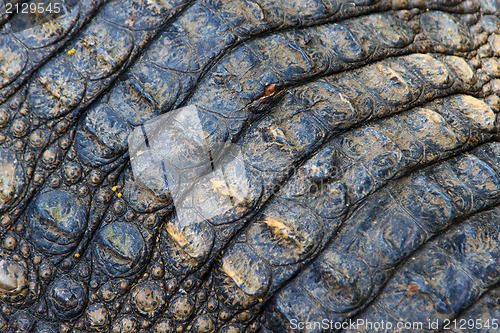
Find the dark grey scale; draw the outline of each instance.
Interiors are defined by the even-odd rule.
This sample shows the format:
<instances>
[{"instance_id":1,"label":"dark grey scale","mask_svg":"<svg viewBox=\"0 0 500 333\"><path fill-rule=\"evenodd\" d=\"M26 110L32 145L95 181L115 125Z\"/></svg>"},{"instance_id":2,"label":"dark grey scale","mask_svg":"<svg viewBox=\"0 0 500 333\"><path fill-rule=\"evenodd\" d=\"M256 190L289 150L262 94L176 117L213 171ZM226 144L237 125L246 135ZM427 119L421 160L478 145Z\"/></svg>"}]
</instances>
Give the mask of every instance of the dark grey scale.
<instances>
[{"instance_id":1,"label":"dark grey scale","mask_svg":"<svg viewBox=\"0 0 500 333\"><path fill-rule=\"evenodd\" d=\"M452 51L461 52L469 51L474 47L473 42L468 30L470 30L464 24L450 15L435 11L437 12L425 13L421 15L420 22L422 29L422 34L430 39L439 43L445 49L451 50L448 52L454 52ZM438 31L445 29L450 29L447 35L442 34Z\"/></svg>"},{"instance_id":2,"label":"dark grey scale","mask_svg":"<svg viewBox=\"0 0 500 333\"><path fill-rule=\"evenodd\" d=\"M70 279L61 279L53 282L49 289L47 291L47 300L51 309L56 317L61 320L70 320L76 318L85 309L87 301L87 286Z\"/></svg>"},{"instance_id":3,"label":"dark grey scale","mask_svg":"<svg viewBox=\"0 0 500 333\"><path fill-rule=\"evenodd\" d=\"M58 329L53 325L48 324L44 323L38 323L35 328L34 332L37 333L57 333L58 331Z\"/></svg>"},{"instance_id":4,"label":"dark grey scale","mask_svg":"<svg viewBox=\"0 0 500 333\"><path fill-rule=\"evenodd\" d=\"M498 282L500 274L498 267L499 249L498 228L496 221L498 214L498 209L489 211L474 215L455 227L430 242L410 261L397 272L391 280L382 294L377 298L372 306L360 318L368 320L398 320L410 322L421 322L428 327L424 330L429 331L428 321L438 324L436 328L444 328L447 323L449 327L453 327L448 321L475 302L481 295ZM371 331L360 327L357 331Z\"/></svg>"},{"instance_id":5,"label":"dark grey scale","mask_svg":"<svg viewBox=\"0 0 500 333\"><path fill-rule=\"evenodd\" d=\"M464 155L428 167L392 183L387 188L372 195L359 208L354 211L334 240L318 258L274 298L267 310L265 322L274 329L290 327L290 319L306 320L309 314L318 311L319 317L326 316L335 322L341 322L355 315L379 294L384 283L390 280L389 284L400 287L402 282L392 277L394 268L403 263L411 267L421 253L413 254L416 249L456 221L498 203L500 184L497 167L493 168L499 157L480 159L475 154L485 150L498 149L498 144L492 141L473 150L471 155ZM375 300L375 304L387 294L386 314L377 306L371 305L360 317L372 320L395 320L399 317L412 316L412 311L407 308L398 313L392 311L400 302L401 289L388 294L387 287ZM489 261L480 255L474 264L479 266L477 271L471 266L465 275L479 279L490 287L496 282L494 273L491 279L480 265ZM479 200L485 203L466 211L453 194L455 188L465 189L470 193L471 201ZM426 307L420 303L412 310L417 315L438 318L423 311L415 311ZM406 283L405 287L410 294L414 291L418 293L419 288ZM484 255L492 258L496 256L490 246ZM463 306L472 299L466 298L457 301ZM406 280L408 276L401 273L405 266L396 274ZM435 274L427 271L421 275L430 278ZM484 180L481 182L470 182L468 178ZM459 272L455 276L458 280L465 276ZM432 285L446 287L444 281ZM441 303L443 314L445 307L451 304ZM426 267L433 261L427 257ZM465 173L458 171L461 167L469 172ZM454 304L455 315L460 310ZM407 317L408 321L420 319ZM292 295L296 302L289 302ZM472 292L469 287L464 293ZM427 293L422 285L421 291ZM446 180L446 184L442 184L441 180ZM425 288L431 288L429 283Z\"/></svg>"},{"instance_id":6,"label":"dark grey scale","mask_svg":"<svg viewBox=\"0 0 500 333\"><path fill-rule=\"evenodd\" d=\"M107 275L115 278L132 275L141 268L140 262L144 259L146 248L145 240L139 229L130 223L118 222L114 222L101 228L98 234L93 247L93 256L96 263Z\"/></svg>"},{"instance_id":7,"label":"dark grey scale","mask_svg":"<svg viewBox=\"0 0 500 333\"><path fill-rule=\"evenodd\" d=\"M34 317L29 314L28 312L22 310L17 312L16 312L9 321L9 325L13 332L20 332L27 333L33 331L35 323L35 321Z\"/></svg>"},{"instance_id":8,"label":"dark grey scale","mask_svg":"<svg viewBox=\"0 0 500 333\"><path fill-rule=\"evenodd\" d=\"M65 191L56 190L44 192L37 196L30 207L30 211L28 217L28 238L36 248L48 255L49 260L57 264L64 258L60 256L71 252L79 243L87 226L88 212L88 203L75 195Z\"/></svg>"},{"instance_id":9,"label":"dark grey scale","mask_svg":"<svg viewBox=\"0 0 500 333\"><path fill-rule=\"evenodd\" d=\"M498 286L493 288L485 292L478 301L459 315L448 322L443 322L443 327L449 327L450 332L485 333L493 332L498 329L498 319L500 315L499 304L500 295ZM485 213L481 214L481 218L486 218L494 220L498 220L498 208Z\"/></svg>"},{"instance_id":10,"label":"dark grey scale","mask_svg":"<svg viewBox=\"0 0 500 333\"><path fill-rule=\"evenodd\" d=\"M31 74L44 63L71 39L93 17L100 6L104 4L106 0L86 0L81 2L75 1L60 3L62 13L67 11L67 15L48 14L18 13L5 22L2 28L3 33L0 39L0 47L3 61L7 62L6 66L1 69L0 92L0 102L4 102L23 84L29 79ZM38 3L30 1L25 3L29 5ZM19 11L22 11L22 4L19 4ZM14 5L11 12L17 12Z\"/></svg>"},{"instance_id":11,"label":"dark grey scale","mask_svg":"<svg viewBox=\"0 0 500 333\"><path fill-rule=\"evenodd\" d=\"M450 124L444 125L444 119L439 119L439 111L425 118L434 124L425 126L416 135L407 137L413 139L413 144L422 146L421 157L416 160L407 159L398 146L399 141L393 141L385 135L384 129L388 127L385 119L336 137L323 151L319 159L314 158L307 162L277 195L263 211L253 219L242 235L226 249L225 253L213 272L214 283L210 294L225 304L219 311L240 312L264 301L304 266L306 262L322 249L331 238L344 219L348 208L351 212L368 196L386 184L389 179L398 177L417 165L421 166L436 159L444 159L457 149L462 150L470 147L461 141L460 149L455 142L463 135L472 145L476 144L471 124L463 122L449 130ZM420 109L413 110L390 118L391 123L422 122ZM324 214L332 213L332 219L322 219L310 205L310 201L327 203ZM478 117L489 122L489 131L494 129L494 113L484 104L486 113ZM470 110L477 111L478 100L473 100L461 109L454 109L457 114L466 113ZM444 99L442 105L464 104L464 97L460 95ZM439 135L443 131L453 133L454 140L440 140ZM329 183L329 176L335 168L341 169L342 174ZM408 198L408 202L417 202L425 193L416 192L414 197ZM423 106L427 111L442 104L434 102ZM395 241L401 234L401 230L395 230L392 236ZM481 173L476 179L487 179L487 175ZM478 180L468 187L479 188ZM429 220L434 221L438 217L431 215ZM486 197L491 198L494 193L486 193ZM479 190L475 193L478 198L482 195ZM367 216L376 216L372 210ZM411 132L403 128L402 133Z\"/></svg>"}]
</instances>

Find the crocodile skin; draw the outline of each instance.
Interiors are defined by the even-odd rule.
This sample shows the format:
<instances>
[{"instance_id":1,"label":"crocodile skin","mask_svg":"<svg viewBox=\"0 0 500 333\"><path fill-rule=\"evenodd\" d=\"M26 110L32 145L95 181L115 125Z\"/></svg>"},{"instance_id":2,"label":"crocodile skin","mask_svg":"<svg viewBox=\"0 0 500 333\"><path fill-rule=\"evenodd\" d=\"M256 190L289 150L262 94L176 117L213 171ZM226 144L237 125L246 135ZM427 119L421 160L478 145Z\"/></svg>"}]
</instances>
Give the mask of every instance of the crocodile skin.
<instances>
[{"instance_id":1,"label":"crocodile skin","mask_svg":"<svg viewBox=\"0 0 500 333\"><path fill-rule=\"evenodd\" d=\"M494 0L236 0L138 0L94 1L68 2L71 10L56 21L26 28L16 14L0 14L0 319L0 332L320 332L329 331L372 332L374 323L423 323L409 331L493 332L498 312L500 172L497 114L500 110L500 4ZM196 169L180 169L169 179L149 143L137 154L138 141L155 140L150 131L164 131L153 149L163 151L173 165L193 165L193 156L188 155L191 132L176 132L176 126L164 126L159 115L189 118L195 109L210 150L220 152L222 162L230 162L235 151L221 149L229 144L241 153L223 183L216 172L201 176ZM181 212L175 190L184 186L181 179L190 179L194 209ZM142 176L136 172L140 160L149 163ZM234 197L241 198L236 205L217 210ZM378 331L398 331L386 326ZM326 319L330 325L314 325ZM349 323L364 323L353 328Z\"/></svg>"}]
</instances>

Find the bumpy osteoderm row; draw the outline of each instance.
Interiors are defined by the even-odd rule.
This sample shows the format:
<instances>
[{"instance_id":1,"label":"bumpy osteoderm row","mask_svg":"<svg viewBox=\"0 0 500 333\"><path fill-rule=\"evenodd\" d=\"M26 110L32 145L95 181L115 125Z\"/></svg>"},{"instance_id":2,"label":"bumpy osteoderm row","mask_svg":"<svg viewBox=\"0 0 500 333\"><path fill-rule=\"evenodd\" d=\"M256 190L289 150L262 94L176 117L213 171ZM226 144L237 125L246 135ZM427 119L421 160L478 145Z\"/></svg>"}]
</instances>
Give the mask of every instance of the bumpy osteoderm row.
<instances>
[{"instance_id":1,"label":"bumpy osteoderm row","mask_svg":"<svg viewBox=\"0 0 500 333\"><path fill-rule=\"evenodd\" d=\"M494 114L489 107L470 97L461 95L452 97L370 125L337 137L301 168L263 211L251 221L245 232L230 245L213 272L210 296L222 303L216 311L208 311L203 307L201 312L214 318L221 317L216 314L226 312L232 316L263 302L280 287L304 265L306 261L323 248L349 213L358 206L360 201L381 187L390 179L398 176L413 168L448 156L488 138L487 132L495 131ZM469 127L472 112L477 112L481 123ZM408 133L414 131L413 135L402 136L397 133ZM246 313L245 320L251 319L251 311ZM475 137L474 132L478 133L483 138Z\"/></svg>"},{"instance_id":2,"label":"bumpy osteoderm row","mask_svg":"<svg viewBox=\"0 0 500 333\"><path fill-rule=\"evenodd\" d=\"M238 329L237 320L242 329L252 317L252 311L241 314L232 325L222 327L233 316L266 298L301 267L299 263L319 250L329 237L320 234L339 222L347 206L354 204L391 178L418 165L428 163L486 140L495 129L493 112L487 105L469 96L456 96L404 114L338 137L309 164L312 179L328 178L334 151L345 150L337 165L350 171L345 180L334 183L329 191L300 204L300 198L279 198L251 222L248 233L255 236L248 246L261 252L253 254L238 238L228 249L221 264L201 290L197 287L200 276L220 249L224 248L231 237L250 220L249 216L266 202L296 162L329 139L333 134L362 121L387 115L461 89L476 82L474 71L461 59L454 57L433 58L427 55L418 54L381 62L346 74L331 77L290 91L272 111L247 130L237 144L242 153L222 164L229 169L239 165L238 173L231 172L222 176L216 172L203 177L188 191L194 210L178 212L161 232L156 258L162 258L166 268L161 276L168 279L165 286L153 272L158 267L156 262L136 287L137 294L131 295L115 325L133 322L133 315L137 310L144 316L153 317L166 308L164 318L155 324L156 330L181 328L197 306L200 310L189 328L195 331L229 329ZM157 123L151 122L132 134L149 142L132 159L148 155L148 144L153 154L162 154L161 145L172 146L168 138L151 136ZM148 185L148 177L153 178L151 188L159 188L158 179L181 179L186 166L177 165L179 177L164 175L165 169L175 169L175 160L165 159L166 164L174 163L171 167L159 167L162 157L158 156L159 161L144 166L146 174L142 178ZM379 139L383 136L380 156L365 152L364 160L352 161L357 155L351 149L361 146L366 135ZM153 291L161 299L149 313L139 308L137 296L149 294ZM295 197L294 189L304 189L312 181L299 175L287 191ZM231 184L244 194L237 206L222 198L239 196ZM388 87L407 87L390 100ZM203 121L207 114L191 108L189 112ZM362 93L366 97L362 105L349 102ZM375 85L363 78L371 77L387 77ZM259 260L265 256L276 267L272 272L265 267L269 264ZM401 138L398 133L416 132L415 137ZM476 121L471 111L474 107L481 111ZM178 112L172 115L179 125L183 121ZM213 207L226 207L222 213L214 214ZM352 199L348 199L343 182L347 183ZM321 212L306 208L314 203ZM317 219L326 214L324 227ZM159 118L158 123L170 126L166 120ZM391 132L391 126L398 126L398 132ZM365 178L356 178L365 169ZM144 161L154 161L154 157L146 157ZM385 164L393 156L395 162ZM328 200L333 195L338 195L337 199ZM300 220L306 230L298 226ZM372 182L363 187L370 178ZM351 140L358 143L347 144Z\"/></svg>"},{"instance_id":3,"label":"bumpy osteoderm row","mask_svg":"<svg viewBox=\"0 0 500 333\"><path fill-rule=\"evenodd\" d=\"M468 233L462 230L438 237L439 246L428 244L429 252L425 250L412 254L422 244L457 220L498 203L500 187L497 152L500 147L498 143L494 142L478 147L469 154L461 156L422 170L393 183L385 189L370 196L365 203L350 216L337 236L321 255L274 299L267 319L269 328L289 330L292 319L303 322L327 318L339 323L354 315L378 295L384 283L390 278L396 266L411 255L403 268L399 270L369 309L359 317L369 321L394 320L413 322L439 319L441 328L444 318L451 318L474 301L479 291L492 285L498 281L498 255L493 251L498 241L495 232L488 232L486 228L472 232L467 240ZM455 247L440 246L457 236L463 242ZM475 250L462 251L469 242L476 245ZM487 235L476 240L476 236ZM465 223L464 228L472 227Z\"/></svg>"},{"instance_id":4,"label":"bumpy osteoderm row","mask_svg":"<svg viewBox=\"0 0 500 333\"><path fill-rule=\"evenodd\" d=\"M80 1L57 2L59 6L52 9L53 13L40 13L41 9L37 9L37 13L33 13L29 8L30 3L23 2L16 8L15 2L9 1L0 5L3 18L0 19L0 103L4 102L29 78L32 73L72 37L77 34L86 22L90 20L95 12L107 0L86 0ZM28 7L24 8L27 13L23 13L23 5ZM7 2L13 6L7 6ZM47 5L43 4L44 10Z\"/></svg>"},{"instance_id":5,"label":"bumpy osteoderm row","mask_svg":"<svg viewBox=\"0 0 500 333\"><path fill-rule=\"evenodd\" d=\"M412 41L414 33L405 25L406 21L390 16L370 16L373 25L390 36L383 36L368 45L368 32L362 28L363 22L359 19L352 23L354 28L335 25L308 28L301 32L276 34L242 45L221 60L219 65L196 86L189 103L208 108L229 119L228 129L233 137L246 123L251 114L246 109L247 104L257 101L256 105L270 100L277 92L277 86L285 87L300 79L306 79L317 74L343 70L366 62L367 58L373 59L403 52L399 50ZM82 129L77 135L76 144L80 146L79 152L83 160L94 165L100 165L108 163L127 150L127 138L133 128L169 109L175 102L161 100L172 98L179 103L183 101L182 95L192 91L197 79L191 78L181 61L193 66L192 75L201 76L209 62L228 49L239 40L235 37L226 42L226 35L234 36L235 28L230 28L221 17L230 16L231 6L221 6L215 15L213 7L201 1L187 9L175 24L184 24L183 32L175 34L167 29L131 69L129 73L97 107L91 109ZM240 38L248 38L254 33L267 31L277 25L266 21L282 20L280 3L275 3L268 8L279 13L262 16L262 25L251 21L244 27L255 27ZM339 57L333 58L332 39L347 39L346 43L339 43L337 53L354 54L352 59ZM224 29L207 29L207 25L224 25ZM215 136L212 141L226 141L231 139L226 136L221 138ZM303 34L309 35L309 45L303 45ZM389 43L394 40L396 50L391 50L393 45L384 46L386 38ZM197 26L191 22L202 19L204 24ZM152 58L157 63L163 61L171 64L152 64ZM217 51L214 55L207 54L206 50ZM177 92L180 84L185 93ZM219 127L221 119L213 118ZM313 57L322 63L310 62ZM277 70L282 72L278 82ZM245 4L236 2L236 8ZM168 73L164 73L163 67L168 68ZM184 51L177 48L193 48ZM279 53L285 58L276 58ZM182 79L188 83L177 82ZM102 120L101 114L107 114ZM194 40L189 42L184 39Z\"/></svg>"}]
</instances>

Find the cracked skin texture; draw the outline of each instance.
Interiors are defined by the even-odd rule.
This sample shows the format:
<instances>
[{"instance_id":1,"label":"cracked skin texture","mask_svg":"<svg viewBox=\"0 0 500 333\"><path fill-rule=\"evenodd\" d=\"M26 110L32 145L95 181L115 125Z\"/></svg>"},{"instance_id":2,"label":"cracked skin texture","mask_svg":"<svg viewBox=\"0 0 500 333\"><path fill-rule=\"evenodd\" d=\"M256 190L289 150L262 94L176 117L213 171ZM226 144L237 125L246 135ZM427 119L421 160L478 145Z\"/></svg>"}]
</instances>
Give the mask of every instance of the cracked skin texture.
<instances>
[{"instance_id":1,"label":"cracked skin texture","mask_svg":"<svg viewBox=\"0 0 500 333\"><path fill-rule=\"evenodd\" d=\"M500 5L495 0L322 0L191 1L185 0L107 1L81 1L55 23L41 22L36 28L22 29L15 15L0 15L0 332L294 332L290 321L344 321L360 319L375 322L438 322L441 329L447 320L498 318L500 171L497 114L500 110ZM128 151L129 135L155 117L186 105L196 105L202 125L210 129L205 140L212 149L230 141L242 148L241 163L247 178L233 172L226 185L214 176L194 181L198 212L211 214L211 199L222 202L237 188L245 188L244 203L200 222L184 225L177 217L169 187L142 185L133 175ZM172 134L164 147L175 158L183 156L182 141ZM156 185L166 176L153 167L149 175ZM470 332L492 332L487 327L466 328ZM301 331L320 332L329 329L310 327ZM362 325L354 331L372 331Z\"/></svg>"}]
</instances>

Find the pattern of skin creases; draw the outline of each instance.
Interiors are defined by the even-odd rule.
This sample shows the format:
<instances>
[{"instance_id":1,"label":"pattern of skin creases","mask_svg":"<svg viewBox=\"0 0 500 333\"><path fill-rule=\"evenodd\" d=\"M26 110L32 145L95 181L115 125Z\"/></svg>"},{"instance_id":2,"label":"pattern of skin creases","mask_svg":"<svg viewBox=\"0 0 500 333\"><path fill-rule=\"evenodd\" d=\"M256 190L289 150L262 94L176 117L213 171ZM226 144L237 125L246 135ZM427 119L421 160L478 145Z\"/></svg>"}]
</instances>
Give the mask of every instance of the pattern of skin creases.
<instances>
[{"instance_id":1,"label":"pattern of skin creases","mask_svg":"<svg viewBox=\"0 0 500 333\"><path fill-rule=\"evenodd\" d=\"M248 128L236 144L245 149L243 160L250 188L263 189L251 191L244 206L207 221L186 226L174 215L160 233L160 239L153 256L162 260L166 267L161 278L168 280L166 285L159 281L150 268L136 286L138 293L129 295L129 299L114 325L117 329L138 325L134 317L137 312L145 317L153 317L164 308L167 313L153 326L156 331L182 330L184 326L195 331L242 330L252 318L252 311L244 313L228 325L224 326L235 314L263 299L268 287L276 289L294 273L293 268L272 286L267 285L266 276L274 275L264 269L258 270L258 255L243 251L240 245L232 245L226 250L235 255L241 267L236 268L226 265L230 278L228 282L226 273L215 272L215 277L206 281L201 291L202 276L220 250L224 248L232 236L251 220L252 215L271 197L274 187L285 179L291 168L336 133L368 119L382 117L425 102L434 98L466 89L471 91L477 82L474 70L458 57L443 57L439 60L427 55L417 54L385 61L310 84L305 88L286 95L271 111ZM474 145L489 138L488 132L494 131L494 114L487 105L468 96L459 96L442 102L449 106L431 105L438 110L423 109L400 123L410 123L399 127L401 133L421 130L421 136L410 142L391 133L408 151L408 161L400 163L401 171L410 169L418 163L428 163ZM211 206L204 198L225 196L219 187L203 188L203 184L217 184L219 179L215 176L209 180L204 179L193 191L199 191L201 200L195 204L202 215L210 215ZM156 294L161 295L161 301L156 300L156 305L148 315L142 310L136 297L152 294L153 286L158 290ZM281 233L292 228L270 217L272 227ZM379 178L395 176L382 174L390 168L384 168L383 161L375 161ZM264 249L266 257L279 252L278 247L262 241L263 245L273 247ZM443 138L430 139L444 129L449 137L438 145ZM301 261L293 251L280 253L291 260ZM469 107L478 107L481 111L476 123ZM295 210L298 220L309 219L301 213L307 209L302 207ZM191 325L186 324L195 308L200 309ZM182 147L182 139L178 143L164 142L165 147ZM227 299L220 300L221 289L229 289ZM272 213L281 207L281 202L268 206ZM255 276L248 276L248 267L255 269ZM296 245L308 254L307 244ZM419 129L417 125L426 119L428 124ZM353 168L353 180L361 170ZM370 82L369 77L379 77L379 82ZM349 100L365 103L355 107ZM469 108L460 109L459 105L465 103ZM318 235L314 234L309 237L318 241ZM358 96L369 94L360 102ZM234 308L223 306L223 302L231 304ZM241 285L233 287L235 279ZM243 294L245 290L250 292L251 296ZM463 124L461 128L454 128L459 123ZM207 139L224 137L215 135ZM161 173L153 177L163 177ZM352 184L357 188L362 184ZM158 262L153 259L155 268ZM307 237L299 235L300 240ZM238 248L231 252L233 246ZM213 120L207 117L212 125Z\"/></svg>"},{"instance_id":2,"label":"pattern of skin creases","mask_svg":"<svg viewBox=\"0 0 500 333\"><path fill-rule=\"evenodd\" d=\"M212 272L211 297L221 303L217 311L209 311L204 307L199 307L202 313L219 318L224 311L234 315L268 298L292 276L301 269L308 259L322 249L350 213L367 197L385 184L390 178L395 178L417 166L444 158L492 137L486 133L495 131L495 115L487 105L469 96L456 95L349 132L334 139L314 157L305 164L258 216L253 219L243 234L230 245ZM251 319L251 314L245 313L244 319ZM413 131L415 135L400 135ZM308 124L303 118L300 123Z\"/></svg>"},{"instance_id":3,"label":"pattern of skin creases","mask_svg":"<svg viewBox=\"0 0 500 333\"><path fill-rule=\"evenodd\" d=\"M76 134L75 142L76 150L79 160L83 161L85 165L99 166L107 161L96 157L104 152L104 156L120 156L112 149L117 141L123 140L127 132L123 129L132 124L139 124L147 118L136 112L132 113L133 110L137 110L137 105L145 106L145 103L134 103L135 108L131 109L123 108L123 103L119 113L115 111L105 112L109 116L103 119L97 115L101 113L94 110L99 110L103 111L107 106L102 107L98 105L97 109L91 109L82 120ZM160 212L157 211L149 215L143 215L145 220L161 221L161 217L169 211L168 202L168 198L161 198L161 196L144 206L144 200L139 201L135 198L147 196L144 191L133 184L125 181L124 199L137 211L145 213L152 210L168 206ZM404 38L400 37L400 29L394 29L386 23L397 18L389 19L379 15L372 18L373 22L380 22L383 29L382 37L388 38L391 42L386 42L382 39L384 45L388 45L394 47L398 46L402 47L411 40L406 37ZM108 164L101 168L92 172L88 172L91 182L99 183L98 179L102 179L104 174L108 173L122 163L120 159L111 164ZM117 223L113 226L108 227L107 223L101 226L102 234L107 236L103 238L96 238L96 245L101 241L105 243L109 241L108 239L110 230L114 230L115 227L123 231L129 225ZM120 251L124 249L115 249L121 255L130 256L132 264L123 267L129 267L138 262L145 262L147 258L146 254L148 250L139 249L136 254L124 254ZM101 203L103 207L107 206L105 203L110 196L111 181L101 184L101 190L95 192L98 198L102 198ZM85 234L90 235L101 219L101 213L104 209L97 209L97 214L94 212L89 214L90 226L89 231ZM92 288L98 290L102 288L108 288L109 284L106 278L100 279L96 277L101 274L95 273L93 277L95 278L91 283ZM109 106L114 97L113 93L116 92L119 94L123 93L123 86L120 81L112 91L104 100L107 100ZM95 142L95 138L99 138L101 142L106 142L107 144L105 148L100 151L99 147ZM93 259L98 262L105 261L102 256L97 254L99 250L92 252L96 254ZM74 252L79 253L83 252L79 249L84 249L86 242L81 242L79 248ZM110 123L116 128L110 131L108 126L110 118L117 121ZM116 203L112 203L113 206L121 207L125 204L118 199ZM121 220L117 217L113 217L112 213L104 219L112 220ZM147 233L146 239L151 239L155 237L154 234L150 234L144 230L142 234ZM144 114L148 115L147 111L152 108L139 108ZM110 273L107 268L103 268L102 272L103 276ZM123 284L125 289L120 292L123 294L127 291L128 282ZM134 214L127 214L128 220L134 220ZM117 299L114 308L120 308L120 301ZM108 307L105 313L113 313L115 310ZM154 223L149 229L153 232L157 229ZM94 301L100 298L90 298L89 302L92 305ZM381 57L389 52L378 51ZM108 320L106 319L103 323L99 323L97 326L105 325ZM315 75L316 73L306 72L305 76L310 75ZM215 257L218 251L214 251L211 257ZM101 303L94 306L102 309ZM123 179L130 179L130 176L125 175ZM179 285L174 282L174 290ZM135 89L134 92L140 92L142 89ZM235 232L226 232L229 236ZM122 212L123 208L119 208L118 211ZM342 65L343 62L339 60L338 63ZM91 134L98 133L97 137ZM95 246L100 249L100 244ZM129 272L132 277L134 272ZM113 177L115 177L118 171L116 171ZM144 242L144 244L148 244L152 242ZM267 61L268 65L273 65ZM79 184L77 188L82 188ZM220 243L221 247L225 243ZM397 21L394 25L398 26ZM392 46L391 43L397 43ZM350 68L348 65L344 68ZM129 118L133 116L138 118ZM125 118L127 122L122 121ZM402 38L403 42L399 42ZM103 127L106 131L102 131ZM101 231L97 234L101 235ZM98 263L96 267L100 267ZM111 111L111 108L106 109ZM72 153L70 158L73 158ZM76 166L77 170L80 167ZM150 216L150 219L145 216ZM360 27L357 29L364 29ZM279 63L277 60L275 64ZM341 67L337 70L343 69ZM134 96L130 94L127 96ZM109 147L110 149L106 151Z\"/></svg>"},{"instance_id":4,"label":"pattern of skin creases","mask_svg":"<svg viewBox=\"0 0 500 333\"><path fill-rule=\"evenodd\" d=\"M177 329L182 330L196 308L201 306L208 294L206 289L199 292L197 286L201 285L203 275L219 251L225 247L230 237L248 222L250 216L244 215L257 210L254 202L265 203L270 195L270 191L283 175L279 175L318 146L314 138L301 147L297 139L290 148L283 147L283 152L279 152L279 147L267 155L281 156L282 165L272 165L269 159L262 158L261 166L250 163L256 170L270 170L269 174L260 175L250 168L246 170L253 182L262 182L258 178L263 177L264 185L252 185L252 188L264 187L263 194L259 191L252 192L252 200L248 200L242 212L236 212L235 216L231 217L232 212L207 223L200 223L193 226L181 227L175 217L170 218L166 228L161 231L159 243L154 250L152 263L145 274L133 288L134 292L130 293L118 319L113 324L113 330L135 330L139 325L148 327L152 319L164 310L166 315L154 324L153 330L162 331ZM414 63L413 67L405 70L398 67L402 72L398 76L391 70L384 71L388 66L370 67L371 71L387 72L387 81L391 84L390 78L398 77L395 86L402 82L409 86L406 95L401 98L403 103L413 102L417 104L436 97L436 87L444 88L443 95L462 89L472 90L476 80L473 70L461 59L456 57L446 58L449 65L442 64L430 57L415 55L415 60L407 59L410 65ZM274 131L270 130L266 132L262 130L266 125L280 123L275 119L271 118L261 124L261 128L252 132L256 138L249 134L248 144L243 138L241 146L247 147L251 141L259 140L265 142L271 139L262 137L274 137L274 143L288 143L288 139L279 127ZM191 328L202 331L206 329L213 330L220 326L212 316L200 315ZM393 105L382 106L380 100L388 96L383 95L383 98L378 98L373 117L384 116ZM125 184L124 197L133 207L137 201L126 199L138 196L132 185ZM233 314L229 311L221 311L222 321L229 319ZM377 91L376 83L368 84L364 91ZM221 196L216 188L209 191L207 196ZM181 146L179 140L179 144L165 143L169 148ZM436 71L431 74L425 72L437 65ZM228 59L239 52L239 48L229 54ZM190 101L196 100L198 94L196 89ZM423 93L418 86L431 87ZM209 98L213 95L204 93L199 98ZM439 35L430 29L429 35L435 37ZM195 103L201 108L210 103ZM467 40L467 37L454 36L459 40ZM422 100L415 102L415 97L422 95ZM236 109L244 107L249 103L241 103ZM362 115L358 121L366 119L369 115ZM273 140L260 151L273 145ZM384 88L387 84L384 80L379 86ZM422 78L426 79L426 74L429 82L421 83ZM355 123L355 120L346 124L346 128ZM360 95L359 89L350 94ZM165 193L156 193L157 197L161 197ZM215 226L221 225L213 230L209 223ZM328 128L332 129L330 124L323 132L327 133ZM420 38L425 46L425 36ZM199 84L201 88L208 78ZM368 69L364 77L369 77ZM259 155L252 152L251 157ZM433 45L433 40L426 45ZM200 204L201 209L207 205ZM249 42L250 46L257 42ZM241 49L248 47L246 43ZM220 64L226 63L224 58ZM283 77L291 77L289 73ZM162 268L161 262L167 267ZM322 134L316 134L320 139ZM248 321L253 316L247 316ZM227 327L236 329L237 326ZM407 78L411 84L406 83ZM275 114L276 110L269 113ZM221 107L217 111L225 109ZM348 99L343 97L344 102ZM306 133L311 136L315 134ZM330 122L335 123L334 119Z\"/></svg>"},{"instance_id":5,"label":"pattern of skin creases","mask_svg":"<svg viewBox=\"0 0 500 333\"><path fill-rule=\"evenodd\" d=\"M498 256L489 242L498 240L491 232L481 247L478 240L473 256L478 255L473 264L479 269L472 276L485 281L470 282L455 271L447 271L447 266L438 264L439 258L444 259L436 254L423 255L424 250L414 253L419 246L457 220L498 203L500 181L497 176L498 150L500 146L495 142L478 147L470 153L424 169L393 183L369 197L363 205L352 214L334 240L312 265L297 276L273 301L274 314L267 318L270 328L277 323L277 313L284 317L281 322L285 331L290 327L289 320L308 321L320 321L324 318L340 323L358 312L379 293L383 285L392 275L396 266L411 255L407 262L408 270L405 266L399 270L370 308L357 319L372 321L391 320L395 326L397 321L414 322L439 319L442 325L443 319L452 317L477 297L475 284L479 284L486 288L498 280ZM420 289L424 296L406 297L418 294ZM406 272L413 269L417 271L412 275ZM490 270L494 281L489 281ZM446 254L450 261L454 255ZM406 290L402 291L403 279Z\"/></svg>"},{"instance_id":6,"label":"pattern of skin creases","mask_svg":"<svg viewBox=\"0 0 500 333\"><path fill-rule=\"evenodd\" d=\"M493 332L498 329L497 325L500 314L500 305L498 301L500 298L500 290L498 286L489 290L482 295L479 301L466 310L457 318L450 320L449 326L451 332L484 333L488 333ZM498 221L498 208L495 208L494 210L480 214L476 219L486 219L492 221ZM446 324L444 322L443 328Z\"/></svg>"},{"instance_id":7,"label":"pattern of skin creases","mask_svg":"<svg viewBox=\"0 0 500 333\"><path fill-rule=\"evenodd\" d=\"M170 3L166 2L162 5L146 2L141 5L126 1L115 1L104 4L98 14L61 52L57 57L51 59L35 72L29 81L4 103L0 107L0 145L5 166L5 179L16 177L14 188L2 188L2 199L0 203L0 213L5 213L2 218L2 233L5 233L54 170L59 169L65 156L69 155L58 180L84 191L77 182L90 172L80 163L73 161L74 149L69 150L73 140L75 123L85 109L102 91L106 89L131 60L157 32L143 29L159 28L186 5L188 1L175 0ZM121 28L117 28L114 15L128 17L136 17Z\"/></svg>"},{"instance_id":8,"label":"pattern of skin creases","mask_svg":"<svg viewBox=\"0 0 500 333\"><path fill-rule=\"evenodd\" d=\"M147 1L106 1L93 20L54 57L42 65L18 91L0 106L0 207L3 237L0 252L0 330L7 332L171 331L232 332L258 329L259 323L252 321L267 299L320 253L342 223L341 232L356 222L352 219L367 201L404 180L391 181L425 165L458 154L495 137L495 117L491 110L498 111L499 42L498 27L494 2L483 0L480 5L472 1L278 1ZM127 139L132 130L173 107L196 104L203 125L213 130L207 141L212 148L228 141L246 149L242 158L248 179L230 179L249 188L243 204L199 223L183 226L175 213L168 188L152 190L140 186L128 166ZM215 175L198 180L191 190L197 198L227 199L229 192ZM175 138L164 147L181 156L182 138ZM470 174L457 171L453 175L469 186ZM210 215L210 201L200 200L198 209ZM140 57L112 87L112 82L140 53ZM309 192L308 188L325 184L327 192ZM88 105L110 87L109 91L87 110ZM186 7L170 25L167 21ZM256 270L243 275L246 266ZM12 74L24 77L25 69ZM459 93L476 94L481 100ZM342 170L333 178L332 170ZM433 233L425 229L425 238Z\"/></svg>"},{"instance_id":9,"label":"pattern of skin creases","mask_svg":"<svg viewBox=\"0 0 500 333\"><path fill-rule=\"evenodd\" d=\"M87 0L83 1L73 1L61 5L60 11L66 13L53 18L44 15L28 14L15 14L16 10L11 8L11 14L7 13L6 2L0 5L3 14L0 22L0 103L4 102L29 78L31 74L70 39L88 22L99 7L107 1L104 0Z\"/></svg>"}]
</instances>

